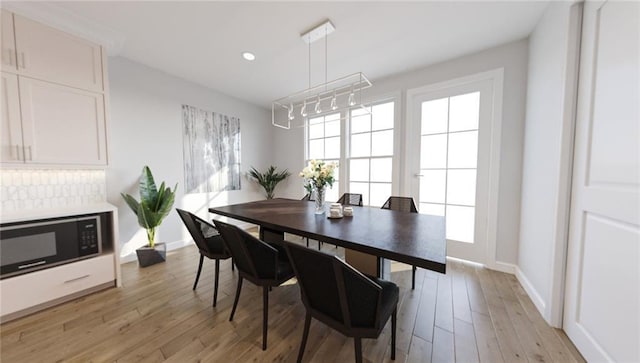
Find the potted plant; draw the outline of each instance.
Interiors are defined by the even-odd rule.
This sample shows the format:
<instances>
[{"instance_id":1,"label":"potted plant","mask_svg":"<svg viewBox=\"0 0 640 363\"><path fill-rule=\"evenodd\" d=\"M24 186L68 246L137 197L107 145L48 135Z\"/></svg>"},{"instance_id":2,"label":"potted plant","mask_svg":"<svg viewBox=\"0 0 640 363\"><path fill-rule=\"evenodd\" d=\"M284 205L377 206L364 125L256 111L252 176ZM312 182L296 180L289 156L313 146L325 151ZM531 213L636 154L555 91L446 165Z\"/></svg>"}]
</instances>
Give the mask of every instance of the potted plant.
<instances>
[{"instance_id":1,"label":"potted plant","mask_svg":"<svg viewBox=\"0 0 640 363\"><path fill-rule=\"evenodd\" d=\"M148 166L144 166L140 178L139 183L140 203L129 194L121 193L123 198L136 215L140 226L146 229L148 241L148 245L140 248L136 250L138 261L141 267L145 267L157 263L166 261L166 245L162 243L155 244L156 231L162 221L169 213L175 201L175 195L177 188L177 183L173 189L165 187L164 181L157 189L152 173Z\"/></svg>"},{"instance_id":2,"label":"potted plant","mask_svg":"<svg viewBox=\"0 0 640 363\"><path fill-rule=\"evenodd\" d=\"M287 178L290 174L287 169L281 172L276 172L277 167L270 166L264 174L252 167L248 175L253 179L260 185L263 187L267 195L267 199L273 199L275 189L278 183L282 181Z\"/></svg>"}]
</instances>

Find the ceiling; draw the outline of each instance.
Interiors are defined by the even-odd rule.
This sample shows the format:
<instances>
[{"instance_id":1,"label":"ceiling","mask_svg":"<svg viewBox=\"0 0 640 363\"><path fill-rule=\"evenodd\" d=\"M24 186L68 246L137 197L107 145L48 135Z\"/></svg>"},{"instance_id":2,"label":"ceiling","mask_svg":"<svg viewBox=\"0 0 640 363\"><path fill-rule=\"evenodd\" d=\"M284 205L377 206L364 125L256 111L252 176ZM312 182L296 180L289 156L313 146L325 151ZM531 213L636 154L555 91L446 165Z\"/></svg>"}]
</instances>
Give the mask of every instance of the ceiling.
<instances>
[{"instance_id":1,"label":"ceiling","mask_svg":"<svg viewBox=\"0 0 640 363\"><path fill-rule=\"evenodd\" d=\"M314 42L311 48L300 38L300 34L327 19L331 20L337 30L327 38L327 79L330 80L360 71L364 72L375 84L376 80L529 36L548 3L536 1L502 2L457 2L453 1L431 2L162 2L82 2L49 2L49 8L56 8L120 36L123 41L112 53L261 106L269 108L273 100L308 87L310 72L312 85L325 82L325 42ZM256 60L250 63L240 57L243 51L255 52Z\"/></svg>"}]
</instances>

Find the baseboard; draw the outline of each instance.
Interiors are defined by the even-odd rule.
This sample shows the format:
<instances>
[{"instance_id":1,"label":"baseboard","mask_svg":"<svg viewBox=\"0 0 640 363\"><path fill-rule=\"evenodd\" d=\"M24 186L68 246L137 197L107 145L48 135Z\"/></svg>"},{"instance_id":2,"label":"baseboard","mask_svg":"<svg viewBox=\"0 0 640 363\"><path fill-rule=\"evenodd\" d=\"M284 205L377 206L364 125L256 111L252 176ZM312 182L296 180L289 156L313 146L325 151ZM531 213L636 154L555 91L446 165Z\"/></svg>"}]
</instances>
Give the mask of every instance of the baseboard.
<instances>
[{"instance_id":1,"label":"baseboard","mask_svg":"<svg viewBox=\"0 0 640 363\"><path fill-rule=\"evenodd\" d=\"M517 279L538 310L545 320L547 320L545 311L546 305L544 300L535 288L534 288L532 283L528 280L526 276L523 271L517 266L515 275Z\"/></svg>"},{"instance_id":2,"label":"baseboard","mask_svg":"<svg viewBox=\"0 0 640 363\"><path fill-rule=\"evenodd\" d=\"M491 264L487 267L493 270L511 274L516 274L517 266L513 264L508 263L504 262L496 261L495 262Z\"/></svg>"}]
</instances>

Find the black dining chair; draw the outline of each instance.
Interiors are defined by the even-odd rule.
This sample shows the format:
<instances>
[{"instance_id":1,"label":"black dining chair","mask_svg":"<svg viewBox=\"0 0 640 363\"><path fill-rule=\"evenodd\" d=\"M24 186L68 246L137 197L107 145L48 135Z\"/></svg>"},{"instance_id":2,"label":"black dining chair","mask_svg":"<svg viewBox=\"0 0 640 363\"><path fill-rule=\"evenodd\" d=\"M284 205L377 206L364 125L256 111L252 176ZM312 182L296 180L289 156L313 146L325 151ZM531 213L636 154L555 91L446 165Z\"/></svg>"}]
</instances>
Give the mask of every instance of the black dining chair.
<instances>
[{"instance_id":1,"label":"black dining chair","mask_svg":"<svg viewBox=\"0 0 640 363\"><path fill-rule=\"evenodd\" d=\"M408 197L390 196L380 209L387 209L397 211L412 213L418 213L418 210L412 197ZM417 266L412 266L412 290L415 289L415 277L417 269Z\"/></svg>"},{"instance_id":2,"label":"black dining chair","mask_svg":"<svg viewBox=\"0 0 640 363\"><path fill-rule=\"evenodd\" d=\"M235 298L229 321L233 320L239 299L243 280L247 279L255 285L263 287L263 339L262 350L267 349L268 303L268 294L271 287L278 286L293 277L294 273L285 252L281 252L272 246L256 238L245 231L233 225L214 220L213 222L220 232L227 248L230 252L239 271L239 275Z\"/></svg>"},{"instance_id":3,"label":"black dining chair","mask_svg":"<svg viewBox=\"0 0 640 363\"><path fill-rule=\"evenodd\" d=\"M363 206L363 198L362 194L352 193L345 193L338 199L337 203L339 203L343 205L354 206Z\"/></svg>"},{"instance_id":4,"label":"black dining chair","mask_svg":"<svg viewBox=\"0 0 640 363\"><path fill-rule=\"evenodd\" d=\"M399 287L391 282L364 275L337 257L333 255L285 242L285 246L300 286L302 300L306 310L305 324L297 361L301 363L309 333L311 318L315 318L346 336L354 338L356 363L362 362L362 338L377 338L391 316L391 359L395 361L396 325L396 315L399 298Z\"/></svg>"},{"instance_id":5,"label":"black dining chair","mask_svg":"<svg viewBox=\"0 0 640 363\"><path fill-rule=\"evenodd\" d=\"M202 269L204 257L215 260L214 294L213 297L213 306L216 307L218 289L220 260L224 260L231 257L224 245L222 238L215 227L204 220L189 212L175 208L192 237L199 250L200 256L198 268L195 281L192 290L196 290L199 279ZM233 259L232 261L232 270L233 268Z\"/></svg>"}]
</instances>

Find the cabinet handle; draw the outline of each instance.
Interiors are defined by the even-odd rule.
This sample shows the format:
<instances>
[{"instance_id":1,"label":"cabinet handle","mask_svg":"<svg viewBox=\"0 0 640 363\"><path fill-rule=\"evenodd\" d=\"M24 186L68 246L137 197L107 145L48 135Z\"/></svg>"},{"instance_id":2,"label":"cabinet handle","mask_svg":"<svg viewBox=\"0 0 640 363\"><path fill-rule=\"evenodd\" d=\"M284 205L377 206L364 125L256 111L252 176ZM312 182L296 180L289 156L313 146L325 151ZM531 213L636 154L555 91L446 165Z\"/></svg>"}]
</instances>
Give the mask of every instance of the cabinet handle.
<instances>
[{"instance_id":1,"label":"cabinet handle","mask_svg":"<svg viewBox=\"0 0 640 363\"><path fill-rule=\"evenodd\" d=\"M29 144L29 146L27 146L27 148L29 156L28 160L31 161L33 160L32 153L32 148ZM26 156L25 154L25 158L26 160Z\"/></svg>"},{"instance_id":2,"label":"cabinet handle","mask_svg":"<svg viewBox=\"0 0 640 363\"><path fill-rule=\"evenodd\" d=\"M63 282L66 283L64 284L73 282L83 279L88 278L90 275L88 274L86 275L72 279L65 281Z\"/></svg>"},{"instance_id":3,"label":"cabinet handle","mask_svg":"<svg viewBox=\"0 0 640 363\"><path fill-rule=\"evenodd\" d=\"M414 174L415 177L422 177L425 175L418 173Z\"/></svg>"},{"instance_id":4,"label":"cabinet handle","mask_svg":"<svg viewBox=\"0 0 640 363\"><path fill-rule=\"evenodd\" d=\"M14 144L15 149L15 153L14 157L15 159L20 160L20 145L16 144L15 146Z\"/></svg>"},{"instance_id":5,"label":"cabinet handle","mask_svg":"<svg viewBox=\"0 0 640 363\"><path fill-rule=\"evenodd\" d=\"M3 63L5 63L11 66L13 65L12 58L12 49L8 48L3 50Z\"/></svg>"}]
</instances>

